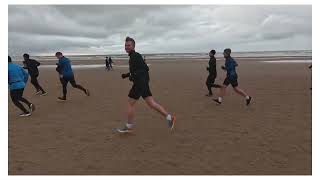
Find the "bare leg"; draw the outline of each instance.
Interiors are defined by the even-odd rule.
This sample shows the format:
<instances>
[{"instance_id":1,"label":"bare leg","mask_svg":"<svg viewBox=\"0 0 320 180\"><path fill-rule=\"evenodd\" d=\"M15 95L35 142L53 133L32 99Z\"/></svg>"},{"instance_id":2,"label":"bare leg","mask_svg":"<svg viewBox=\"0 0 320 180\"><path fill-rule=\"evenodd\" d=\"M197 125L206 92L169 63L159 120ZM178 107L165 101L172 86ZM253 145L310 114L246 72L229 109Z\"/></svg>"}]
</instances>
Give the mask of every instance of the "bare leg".
<instances>
[{"instance_id":1,"label":"bare leg","mask_svg":"<svg viewBox=\"0 0 320 180\"><path fill-rule=\"evenodd\" d=\"M134 115L135 113L134 106L137 101L137 100L130 98L128 100L127 118L127 123L129 124L133 124L134 122L133 123L134 119Z\"/></svg>"},{"instance_id":2,"label":"bare leg","mask_svg":"<svg viewBox=\"0 0 320 180\"><path fill-rule=\"evenodd\" d=\"M226 87L226 85L222 85L220 89L219 97L221 97L221 98L225 96L226 92L227 85Z\"/></svg>"},{"instance_id":3,"label":"bare leg","mask_svg":"<svg viewBox=\"0 0 320 180\"><path fill-rule=\"evenodd\" d=\"M234 91L240 95L244 97L247 97L248 96L243 90L238 87L234 87Z\"/></svg>"},{"instance_id":4,"label":"bare leg","mask_svg":"<svg viewBox=\"0 0 320 180\"><path fill-rule=\"evenodd\" d=\"M148 106L152 108L161 114L165 117L167 117L169 114L161 105L156 102L152 96L148 96L150 97L147 97L144 99L145 101L148 105Z\"/></svg>"}]
</instances>

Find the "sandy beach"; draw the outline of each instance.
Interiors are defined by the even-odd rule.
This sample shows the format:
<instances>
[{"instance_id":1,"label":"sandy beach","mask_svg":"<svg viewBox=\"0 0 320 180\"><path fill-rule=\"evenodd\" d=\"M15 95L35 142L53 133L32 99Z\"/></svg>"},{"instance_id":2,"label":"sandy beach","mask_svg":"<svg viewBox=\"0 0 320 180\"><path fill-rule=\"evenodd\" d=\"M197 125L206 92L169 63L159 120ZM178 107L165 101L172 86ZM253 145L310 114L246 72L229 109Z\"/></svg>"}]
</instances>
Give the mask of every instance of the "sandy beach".
<instances>
[{"instance_id":1,"label":"sandy beach","mask_svg":"<svg viewBox=\"0 0 320 180\"><path fill-rule=\"evenodd\" d=\"M153 110L149 109L142 99L136 104L136 127L134 135L125 136L115 133L112 129L124 126L126 119L127 95L131 86L130 80L121 80L121 73L128 73L127 61L117 62L114 70L107 72L104 68L74 69L76 81L91 91L90 98L68 85L68 101L58 103L57 98L63 92L56 71L52 68L41 68L39 82L50 93L44 97L34 95L34 88L28 81L24 96L36 105L36 110L31 117L23 118L17 116L20 112L13 104L9 96L9 171L9 175L179 175L312 175L312 129L311 112L312 108L311 79L311 72L308 68L309 63L267 63L243 58L238 60L239 87L243 89L253 97L253 102L249 107L245 107L245 101L229 87L223 105L217 106L211 99L217 97L217 90L214 90L214 97L210 98L203 96L208 92L205 85L207 60L169 61L147 61L150 65L150 87L155 99L169 111L178 116L175 133L169 133L165 119ZM222 84L226 74L219 68L224 61L217 61L218 76L215 83Z\"/></svg>"}]
</instances>

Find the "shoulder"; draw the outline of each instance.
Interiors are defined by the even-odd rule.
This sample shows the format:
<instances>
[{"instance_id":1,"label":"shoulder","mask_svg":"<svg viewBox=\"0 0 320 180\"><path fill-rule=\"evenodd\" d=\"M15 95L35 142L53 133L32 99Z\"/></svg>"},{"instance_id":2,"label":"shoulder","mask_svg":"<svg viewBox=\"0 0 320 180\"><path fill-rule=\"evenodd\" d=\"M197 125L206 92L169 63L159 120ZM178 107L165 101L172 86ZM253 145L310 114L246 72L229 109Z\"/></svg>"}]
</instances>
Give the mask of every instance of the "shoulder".
<instances>
[{"instance_id":1,"label":"shoulder","mask_svg":"<svg viewBox=\"0 0 320 180\"><path fill-rule=\"evenodd\" d=\"M142 55L140 53L136 52L135 52L131 55L137 58L142 58Z\"/></svg>"}]
</instances>

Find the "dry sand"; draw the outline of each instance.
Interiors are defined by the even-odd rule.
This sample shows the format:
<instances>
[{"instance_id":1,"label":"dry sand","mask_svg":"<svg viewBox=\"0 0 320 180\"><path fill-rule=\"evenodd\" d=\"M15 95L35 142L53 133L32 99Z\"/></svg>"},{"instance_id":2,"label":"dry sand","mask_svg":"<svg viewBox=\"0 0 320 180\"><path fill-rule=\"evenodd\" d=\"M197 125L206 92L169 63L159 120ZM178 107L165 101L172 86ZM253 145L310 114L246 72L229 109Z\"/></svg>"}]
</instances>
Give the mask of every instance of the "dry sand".
<instances>
[{"instance_id":1,"label":"dry sand","mask_svg":"<svg viewBox=\"0 0 320 180\"><path fill-rule=\"evenodd\" d=\"M50 93L44 97L33 95L34 89L29 82L23 95L36 105L36 110L31 117L21 118L17 116L20 112L9 99L9 175L139 175L143 174L158 175L174 174L195 175L203 174L212 175L274 175L291 174L310 175L312 171L311 132L311 74L306 64L280 64L264 63L251 60L238 60L239 85L253 97L253 102L248 109L245 105L245 101L229 87L223 104L218 106L209 98L204 96L207 92L205 85L207 61L176 61L170 62L150 61L151 90L156 100L177 117L176 129L174 133L169 133L165 119L157 113L147 107L142 98L136 106L136 128L135 135L124 136L114 133L112 129L124 126L127 97L131 82L120 78L121 73L127 72L127 68L117 68L111 72L106 72L103 68L91 69L75 69L76 81L91 90L91 96L87 97L80 91L68 86L68 102L57 102L56 98L62 93L55 69L41 69L39 82ZM222 83L226 74L219 68L216 83ZM224 61L218 61L218 68ZM215 98L218 92L214 89Z\"/></svg>"}]
</instances>

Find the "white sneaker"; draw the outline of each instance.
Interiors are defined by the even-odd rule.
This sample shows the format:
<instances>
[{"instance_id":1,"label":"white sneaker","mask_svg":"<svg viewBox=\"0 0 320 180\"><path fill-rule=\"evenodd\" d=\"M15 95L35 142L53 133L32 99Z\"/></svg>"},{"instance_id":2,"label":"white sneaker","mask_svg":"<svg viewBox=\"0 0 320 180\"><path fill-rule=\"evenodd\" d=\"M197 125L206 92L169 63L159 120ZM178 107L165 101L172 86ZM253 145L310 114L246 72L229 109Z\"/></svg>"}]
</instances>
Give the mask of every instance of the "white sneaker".
<instances>
[{"instance_id":1,"label":"white sneaker","mask_svg":"<svg viewBox=\"0 0 320 180\"><path fill-rule=\"evenodd\" d=\"M43 93L41 93L40 96L45 96L49 93L45 92Z\"/></svg>"},{"instance_id":2,"label":"white sneaker","mask_svg":"<svg viewBox=\"0 0 320 180\"><path fill-rule=\"evenodd\" d=\"M18 116L22 117L26 117L31 116L31 113L29 112L27 113L23 113Z\"/></svg>"}]
</instances>

